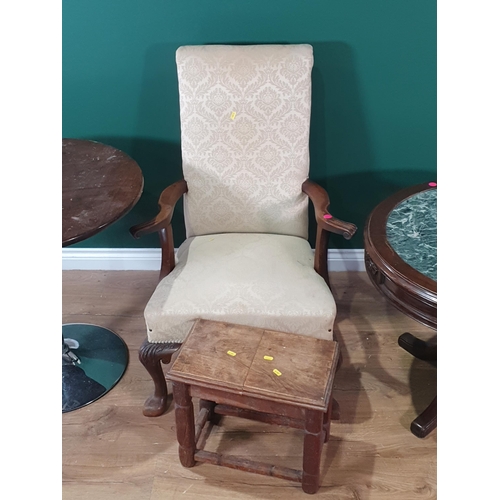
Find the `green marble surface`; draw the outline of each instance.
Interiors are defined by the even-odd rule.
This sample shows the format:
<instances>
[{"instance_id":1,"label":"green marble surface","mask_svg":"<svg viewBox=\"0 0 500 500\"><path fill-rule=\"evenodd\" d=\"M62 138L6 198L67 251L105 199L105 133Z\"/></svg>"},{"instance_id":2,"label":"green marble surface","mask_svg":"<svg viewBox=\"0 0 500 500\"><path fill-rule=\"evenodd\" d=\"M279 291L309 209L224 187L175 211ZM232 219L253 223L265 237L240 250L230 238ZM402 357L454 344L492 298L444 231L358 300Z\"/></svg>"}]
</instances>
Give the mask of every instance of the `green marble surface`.
<instances>
[{"instance_id":1,"label":"green marble surface","mask_svg":"<svg viewBox=\"0 0 500 500\"><path fill-rule=\"evenodd\" d=\"M426 276L437 281L437 189L429 189L408 198L395 207L388 217L386 231L388 241L396 253L408 264Z\"/></svg>"}]
</instances>

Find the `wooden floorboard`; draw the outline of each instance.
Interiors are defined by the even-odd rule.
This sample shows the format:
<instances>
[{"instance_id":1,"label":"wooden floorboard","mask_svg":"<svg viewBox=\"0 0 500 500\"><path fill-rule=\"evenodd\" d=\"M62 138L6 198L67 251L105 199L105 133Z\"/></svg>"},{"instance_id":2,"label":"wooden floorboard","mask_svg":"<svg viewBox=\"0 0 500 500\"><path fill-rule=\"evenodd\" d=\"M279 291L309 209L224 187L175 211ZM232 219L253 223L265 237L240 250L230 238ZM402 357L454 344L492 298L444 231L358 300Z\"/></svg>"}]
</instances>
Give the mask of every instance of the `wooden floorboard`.
<instances>
[{"instance_id":1,"label":"wooden floorboard","mask_svg":"<svg viewBox=\"0 0 500 500\"><path fill-rule=\"evenodd\" d=\"M238 499L282 499L305 498L300 484L205 464L187 470L179 464L172 405L162 417L149 418L142 416L142 404L152 389L151 379L138 360L138 350L146 335L143 317L143 310L156 285L157 273L138 271L64 271L62 287L62 323L91 323L111 329L123 338L130 351L129 365L122 379L106 396L88 406L62 415L62 491L64 500L95 500ZM412 357L396 345L398 336L407 330L426 340L436 334L393 308L371 285L365 273L331 273L338 310L335 330L345 358L335 380L335 396L340 405L340 421L332 423L330 441L323 450L321 487L315 497L342 500L407 500L436 498L436 452L437 430L424 439L418 439L409 432L410 421L431 401L436 389L436 369ZM205 449L253 458L287 467L300 468L302 448L301 431L225 416L220 425L213 428Z\"/></svg>"}]
</instances>

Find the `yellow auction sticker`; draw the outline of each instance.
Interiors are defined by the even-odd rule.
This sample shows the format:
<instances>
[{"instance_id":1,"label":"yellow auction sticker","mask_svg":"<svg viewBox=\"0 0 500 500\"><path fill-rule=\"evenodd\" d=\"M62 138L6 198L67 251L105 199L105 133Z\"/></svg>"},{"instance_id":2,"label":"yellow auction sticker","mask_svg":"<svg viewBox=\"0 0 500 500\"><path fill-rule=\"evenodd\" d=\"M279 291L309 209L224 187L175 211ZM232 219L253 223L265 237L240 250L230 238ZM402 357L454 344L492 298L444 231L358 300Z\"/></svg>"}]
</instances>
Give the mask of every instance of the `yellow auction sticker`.
<instances>
[{"instance_id":1,"label":"yellow auction sticker","mask_svg":"<svg viewBox=\"0 0 500 500\"><path fill-rule=\"evenodd\" d=\"M228 350L230 351L227 351L227 354L231 356L236 356L236 353L232 351Z\"/></svg>"},{"instance_id":2,"label":"yellow auction sticker","mask_svg":"<svg viewBox=\"0 0 500 500\"><path fill-rule=\"evenodd\" d=\"M280 376L283 374L277 369L274 369L273 372L275 375Z\"/></svg>"},{"instance_id":3,"label":"yellow auction sticker","mask_svg":"<svg viewBox=\"0 0 500 500\"><path fill-rule=\"evenodd\" d=\"M272 361L274 358L271 356L270 356L267 355L262 358L265 360Z\"/></svg>"}]
</instances>

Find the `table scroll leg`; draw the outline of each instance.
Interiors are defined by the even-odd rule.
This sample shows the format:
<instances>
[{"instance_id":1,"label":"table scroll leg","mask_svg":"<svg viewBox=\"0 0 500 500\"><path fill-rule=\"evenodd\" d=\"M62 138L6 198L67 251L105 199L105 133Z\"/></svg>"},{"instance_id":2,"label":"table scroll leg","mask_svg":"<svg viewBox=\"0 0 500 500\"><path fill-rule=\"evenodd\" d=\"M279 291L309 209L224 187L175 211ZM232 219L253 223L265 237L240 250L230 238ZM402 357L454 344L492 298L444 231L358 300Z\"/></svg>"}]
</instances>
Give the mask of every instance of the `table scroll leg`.
<instances>
[{"instance_id":1,"label":"table scroll leg","mask_svg":"<svg viewBox=\"0 0 500 500\"><path fill-rule=\"evenodd\" d=\"M416 437L421 438L425 437L436 428L437 424L437 398L436 396L429 405L411 424L411 431Z\"/></svg>"},{"instance_id":2,"label":"table scroll leg","mask_svg":"<svg viewBox=\"0 0 500 500\"><path fill-rule=\"evenodd\" d=\"M437 345L430 342L427 342L419 339L410 333L406 332L401 335L398 339L398 343L400 347L401 347L415 357L415 358L426 361L437 361Z\"/></svg>"},{"instance_id":3,"label":"table scroll leg","mask_svg":"<svg viewBox=\"0 0 500 500\"><path fill-rule=\"evenodd\" d=\"M431 342L427 342L419 339L410 333L406 332L399 337L398 342L399 346L408 352L413 356L418 359L432 363L437 361L437 345ZM429 405L411 424L410 430L416 437L421 438L425 437L437 427L437 396Z\"/></svg>"},{"instance_id":4,"label":"table scroll leg","mask_svg":"<svg viewBox=\"0 0 500 500\"><path fill-rule=\"evenodd\" d=\"M185 467L191 467L195 465L195 461L194 457L195 451L195 432L194 413L191 395L189 392L189 386L183 383L177 382L173 382L173 394L175 405L175 411L176 429L179 446L179 456L181 464Z\"/></svg>"},{"instance_id":5,"label":"table scroll leg","mask_svg":"<svg viewBox=\"0 0 500 500\"><path fill-rule=\"evenodd\" d=\"M324 413L320 411L310 410L306 410L305 423L305 432L303 450L303 465L302 488L305 493L313 494L317 492L319 488L321 454L324 440L324 431L323 427L324 417Z\"/></svg>"}]
</instances>

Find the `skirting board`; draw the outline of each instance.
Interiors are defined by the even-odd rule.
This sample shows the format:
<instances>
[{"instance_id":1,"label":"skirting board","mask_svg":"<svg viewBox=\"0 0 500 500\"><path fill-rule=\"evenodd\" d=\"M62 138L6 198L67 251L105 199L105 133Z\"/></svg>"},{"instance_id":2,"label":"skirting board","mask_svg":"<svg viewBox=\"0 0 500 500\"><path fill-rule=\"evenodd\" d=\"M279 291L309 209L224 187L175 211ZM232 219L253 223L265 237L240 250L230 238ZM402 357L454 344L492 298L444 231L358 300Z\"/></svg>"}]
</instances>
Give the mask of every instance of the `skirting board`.
<instances>
[{"instance_id":1,"label":"skirting board","mask_svg":"<svg viewBox=\"0 0 500 500\"><path fill-rule=\"evenodd\" d=\"M123 248L114 249L100 248L62 248L62 270L160 270L161 254L160 249L146 248L137 249ZM328 249L328 271L365 271L364 258L364 249Z\"/></svg>"}]
</instances>

